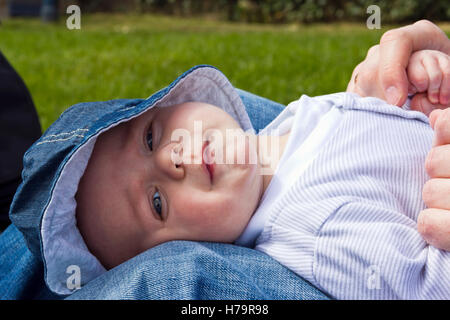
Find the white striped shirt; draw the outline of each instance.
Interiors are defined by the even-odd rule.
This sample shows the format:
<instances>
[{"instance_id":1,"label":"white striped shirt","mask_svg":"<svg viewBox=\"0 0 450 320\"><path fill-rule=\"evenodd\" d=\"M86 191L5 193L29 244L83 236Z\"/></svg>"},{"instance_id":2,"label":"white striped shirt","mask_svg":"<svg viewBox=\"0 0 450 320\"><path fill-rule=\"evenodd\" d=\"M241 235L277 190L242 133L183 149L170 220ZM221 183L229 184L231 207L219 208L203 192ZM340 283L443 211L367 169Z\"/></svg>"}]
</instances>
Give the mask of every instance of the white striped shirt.
<instances>
[{"instance_id":1,"label":"white striped shirt","mask_svg":"<svg viewBox=\"0 0 450 320\"><path fill-rule=\"evenodd\" d=\"M375 98L363 98L346 92L312 98L305 96L287 106L280 115L259 134L267 134L272 129L281 128L281 134L290 129L291 133L284 152L274 175L262 198L260 205L236 244L251 246L268 254L319 288L338 299L450 299L450 252L439 250L427 244L417 231L417 216L425 206L421 198L422 188L428 178L424 166L425 158L431 147L433 132L425 115L395 107Z\"/></svg>"}]
</instances>

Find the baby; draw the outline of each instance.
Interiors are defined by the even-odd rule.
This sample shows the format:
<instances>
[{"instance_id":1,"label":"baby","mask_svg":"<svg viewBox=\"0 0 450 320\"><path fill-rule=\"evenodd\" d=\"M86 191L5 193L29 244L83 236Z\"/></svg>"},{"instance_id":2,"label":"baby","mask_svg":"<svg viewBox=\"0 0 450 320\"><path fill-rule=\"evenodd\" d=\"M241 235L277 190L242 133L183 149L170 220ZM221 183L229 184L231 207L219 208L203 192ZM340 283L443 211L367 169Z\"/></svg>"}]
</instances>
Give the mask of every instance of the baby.
<instances>
[{"instance_id":1,"label":"baby","mask_svg":"<svg viewBox=\"0 0 450 320\"><path fill-rule=\"evenodd\" d=\"M142 115L105 132L98 139L77 192L77 225L91 252L109 269L158 244L172 240L186 240L232 242L241 234L256 209L270 177L258 174L258 164L238 163L208 164L204 161L189 164L186 160L177 165L174 160L175 151L184 158L188 158L189 147L171 139L174 131L184 129L193 133L195 121L200 119L204 132L212 129L224 133L234 128L240 137L245 137L245 133L234 119L222 109L205 103L188 102L173 106L151 109ZM234 154L257 152L255 144L247 144L239 147L235 143ZM285 143L287 135L278 140ZM230 145L223 144L224 151Z\"/></svg>"},{"instance_id":2,"label":"baby","mask_svg":"<svg viewBox=\"0 0 450 320\"><path fill-rule=\"evenodd\" d=\"M324 291L339 299L450 298L450 254L427 245L420 237L416 229L417 214L424 208L420 192L427 178L423 164L432 142L432 130L423 114L394 107L374 98L361 98L347 92L313 98L304 96L291 104L267 127L257 135L244 131L232 116L217 106L200 102L184 102L171 106L154 108L101 134L97 140L76 194L76 216L77 226L89 250L108 270L148 249L171 240L188 240L233 243L253 247L268 254ZM417 51L411 58L407 71L410 79L425 75L427 79L449 72L448 56L436 51Z\"/></svg>"}]
</instances>

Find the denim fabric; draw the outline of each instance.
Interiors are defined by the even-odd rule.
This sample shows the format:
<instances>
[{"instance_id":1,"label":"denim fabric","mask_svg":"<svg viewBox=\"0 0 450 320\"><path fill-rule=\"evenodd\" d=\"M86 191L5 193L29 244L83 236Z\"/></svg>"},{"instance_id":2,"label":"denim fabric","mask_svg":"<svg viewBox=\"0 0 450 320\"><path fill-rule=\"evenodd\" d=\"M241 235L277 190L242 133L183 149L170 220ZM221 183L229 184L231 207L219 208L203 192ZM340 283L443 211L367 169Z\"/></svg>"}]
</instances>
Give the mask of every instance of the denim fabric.
<instances>
[{"instance_id":1,"label":"denim fabric","mask_svg":"<svg viewBox=\"0 0 450 320\"><path fill-rule=\"evenodd\" d=\"M69 161L79 150L100 133L121 122L126 121L141 114L156 105L167 103L175 104L187 101L199 101L206 102L219 106L224 109L234 104L234 98L240 99L238 94L223 74L218 70L211 66L200 65L192 68L181 75L168 86L153 94L148 99L118 100L77 104L67 109L46 131L32 146L24 155L24 169L22 173L22 182L15 195L10 210L10 219L23 234L28 246L33 254L42 256L46 267L45 256L42 251L43 247L42 229L44 213L52 202L55 188L63 172ZM246 131L251 124L245 110L226 110ZM59 220L58 225L63 221Z\"/></svg>"},{"instance_id":2,"label":"denim fabric","mask_svg":"<svg viewBox=\"0 0 450 320\"><path fill-rule=\"evenodd\" d=\"M59 121L52 124L42 136L32 146L24 155L24 169L22 173L22 183L17 190L10 208L10 218L12 222L24 235L28 247L34 255L41 256L41 247L40 230L43 213L49 202L55 183L61 172L62 165L66 163L69 156L79 148L83 141L103 128L115 122L116 114L126 114L122 110L140 103L141 99L127 100L120 99L111 101L83 103L75 105L69 108L59 117ZM60 141L64 144L53 143Z\"/></svg>"},{"instance_id":3,"label":"denim fabric","mask_svg":"<svg viewBox=\"0 0 450 320\"><path fill-rule=\"evenodd\" d=\"M252 124L256 132L257 133L264 128L283 110L285 106L265 98L256 95L240 89L236 89L243 103L250 118Z\"/></svg>"},{"instance_id":4,"label":"denim fabric","mask_svg":"<svg viewBox=\"0 0 450 320\"><path fill-rule=\"evenodd\" d=\"M299 300L326 299L327 297L267 255L251 249L234 245L204 242L172 241L153 248L139 255L93 280L81 289L72 294L68 299L197 299L245 299L295 299Z\"/></svg>"},{"instance_id":5,"label":"denim fabric","mask_svg":"<svg viewBox=\"0 0 450 320\"><path fill-rule=\"evenodd\" d=\"M51 293L45 285L43 274L43 267L42 262L32 254L28 248L22 235L14 225L10 225L0 236L0 300L25 299L59 299L60 297Z\"/></svg>"},{"instance_id":6,"label":"denim fabric","mask_svg":"<svg viewBox=\"0 0 450 320\"><path fill-rule=\"evenodd\" d=\"M266 255L256 251L231 245L184 242L173 242L152 249L93 280L70 297L88 299L128 298L139 299L178 299L187 298L210 299L244 299L248 298L293 299L326 298L313 287ZM14 226L10 226L0 237L0 299L40 298L56 298L45 286L43 279L47 271L42 252L41 226L43 213L49 202L52 191L64 165L75 151L90 137L119 121L125 120L140 113L169 94L179 80L195 70L206 66L197 66L183 74L170 85L145 100L140 99L85 103L74 106L65 111L58 122L52 125L34 145L39 147L28 150L24 158L23 184L19 188L14 198L10 213ZM239 89L238 93L246 108L254 128L257 132L268 124L282 110L283 106ZM164 273L164 277L154 277Z\"/></svg>"}]
</instances>

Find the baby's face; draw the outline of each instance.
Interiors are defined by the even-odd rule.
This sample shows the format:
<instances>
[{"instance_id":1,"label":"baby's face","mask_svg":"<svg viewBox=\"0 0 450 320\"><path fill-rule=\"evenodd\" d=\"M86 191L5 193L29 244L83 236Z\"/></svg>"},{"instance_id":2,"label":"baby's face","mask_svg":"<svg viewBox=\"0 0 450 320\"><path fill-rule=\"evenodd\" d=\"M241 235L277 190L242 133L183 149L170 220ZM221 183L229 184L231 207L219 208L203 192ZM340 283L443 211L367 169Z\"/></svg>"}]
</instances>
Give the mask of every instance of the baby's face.
<instances>
[{"instance_id":1,"label":"baby's face","mask_svg":"<svg viewBox=\"0 0 450 320\"><path fill-rule=\"evenodd\" d=\"M225 138L227 128L244 136L244 132L233 118L220 108L204 103L190 102L168 107L151 109L135 119L112 128L99 136L85 172L81 180L76 197L77 205L77 225L89 249L107 269L111 268L156 245L172 240L187 240L225 242L232 242L241 234L256 208L262 194L263 185L262 176L258 174L257 163L215 163L212 178L204 162L174 161L174 148L180 156L180 140L172 140L175 129L184 129L194 140L194 121L201 121L202 143L206 140L205 131L216 128ZM223 155L230 151L236 155L244 153L248 156L257 152L253 143L247 143L243 146L237 143L229 144L224 140ZM182 153L189 152L184 145ZM201 152L192 156L202 157Z\"/></svg>"}]
</instances>

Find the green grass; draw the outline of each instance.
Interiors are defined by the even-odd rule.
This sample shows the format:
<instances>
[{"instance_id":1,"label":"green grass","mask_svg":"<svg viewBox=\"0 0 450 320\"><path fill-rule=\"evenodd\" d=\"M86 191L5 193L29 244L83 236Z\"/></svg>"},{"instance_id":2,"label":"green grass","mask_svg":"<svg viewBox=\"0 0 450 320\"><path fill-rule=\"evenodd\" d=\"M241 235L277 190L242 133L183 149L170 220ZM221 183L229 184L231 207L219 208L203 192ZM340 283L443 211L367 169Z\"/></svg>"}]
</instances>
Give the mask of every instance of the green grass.
<instances>
[{"instance_id":1,"label":"green grass","mask_svg":"<svg viewBox=\"0 0 450 320\"><path fill-rule=\"evenodd\" d=\"M185 70L197 64L211 64L223 71L235 86L285 104L297 98L302 94L316 95L345 90L353 68L364 58L369 47L377 43L384 30L372 31L361 25L357 25L275 26L235 24L197 19L179 19L156 16L122 15L82 15L81 30L68 30L63 19L57 24L45 24L33 19L13 19L4 21L0 27L0 49L18 71L29 88L37 108L43 129L47 128L66 108L78 102L107 100L118 98L144 98L167 85Z\"/></svg>"}]
</instances>

